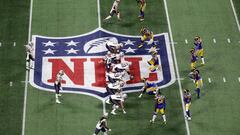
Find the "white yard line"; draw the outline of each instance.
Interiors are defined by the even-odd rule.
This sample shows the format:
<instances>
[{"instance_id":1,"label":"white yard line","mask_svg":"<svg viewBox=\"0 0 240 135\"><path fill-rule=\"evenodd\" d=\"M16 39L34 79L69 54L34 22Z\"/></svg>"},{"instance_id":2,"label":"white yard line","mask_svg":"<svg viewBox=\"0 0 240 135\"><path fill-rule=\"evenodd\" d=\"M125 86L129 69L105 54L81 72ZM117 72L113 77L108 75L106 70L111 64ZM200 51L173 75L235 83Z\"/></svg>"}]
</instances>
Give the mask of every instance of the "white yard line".
<instances>
[{"instance_id":1,"label":"white yard line","mask_svg":"<svg viewBox=\"0 0 240 135\"><path fill-rule=\"evenodd\" d=\"M212 82L210 77L209 79L208 77L208 82L211 83Z\"/></svg>"},{"instance_id":2,"label":"white yard line","mask_svg":"<svg viewBox=\"0 0 240 135\"><path fill-rule=\"evenodd\" d=\"M213 37L213 42L216 43L216 39L214 38Z\"/></svg>"},{"instance_id":3,"label":"white yard line","mask_svg":"<svg viewBox=\"0 0 240 135\"><path fill-rule=\"evenodd\" d=\"M101 14L100 9L100 0L97 0L98 14L98 27L101 28L101 15L100 12Z\"/></svg>"},{"instance_id":4,"label":"white yard line","mask_svg":"<svg viewBox=\"0 0 240 135\"><path fill-rule=\"evenodd\" d=\"M238 29L239 33L240 31L240 27L237 14L236 15L236 11L232 0L230 0L231 5L234 15Z\"/></svg>"},{"instance_id":5,"label":"white yard line","mask_svg":"<svg viewBox=\"0 0 240 135\"><path fill-rule=\"evenodd\" d=\"M101 14L100 9L100 0L97 0L98 14L98 27L101 28L101 15L100 12ZM107 114L106 113L106 107L105 100L102 100L103 106L103 115Z\"/></svg>"},{"instance_id":6,"label":"white yard line","mask_svg":"<svg viewBox=\"0 0 240 135\"><path fill-rule=\"evenodd\" d=\"M179 91L181 98L182 107L183 111L183 118L185 119L185 123L187 135L190 135L190 131L188 122L185 118L186 112L185 113L185 108L184 104L183 99L182 87L181 82L179 78L180 78L179 70L177 61L176 56L175 47L176 46L172 45L171 44L174 58L176 73L177 73L177 77L178 79L177 79L179 87ZM171 25L169 16L168 12L168 8L166 0L164 0L164 3L166 15L167 19L169 32L170 34L171 42L174 42L172 34Z\"/></svg>"},{"instance_id":7,"label":"white yard line","mask_svg":"<svg viewBox=\"0 0 240 135\"><path fill-rule=\"evenodd\" d=\"M223 78L223 82L225 83L226 82L226 78L224 76Z\"/></svg>"},{"instance_id":8,"label":"white yard line","mask_svg":"<svg viewBox=\"0 0 240 135\"><path fill-rule=\"evenodd\" d=\"M227 40L228 43L231 43L231 41L229 37Z\"/></svg>"},{"instance_id":9,"label":"white yard line","mask_svg":"<svg viewBox=\"0 0 240 135\"><path fill-rule=\"evenodd\" d=\"M28 82L29 72L30 71L26 70L25 81L24 96L23 112L22 123L22 135L25 135L25 130L26 116L26 112L27 98L27 94ZM30 9L29 13L30 11L29 15L30 13L29 18L29 23L28 38L28 43L31 39L31 35L32 19L32 14L33 0L30 0L30 7L29 11ZM26 66L28 66L27 63L26 61Z\"/></svg>"},{"instance_id":10,"label":"white yard line","mask_svg":"<svg viewBox=\"0 0 240 135\"><path fill-rule=\"evenodd\" d=\"M9 83L10 88L11 87L13 86L13 82L11 80Z\"/></svg>"}]
</instances>

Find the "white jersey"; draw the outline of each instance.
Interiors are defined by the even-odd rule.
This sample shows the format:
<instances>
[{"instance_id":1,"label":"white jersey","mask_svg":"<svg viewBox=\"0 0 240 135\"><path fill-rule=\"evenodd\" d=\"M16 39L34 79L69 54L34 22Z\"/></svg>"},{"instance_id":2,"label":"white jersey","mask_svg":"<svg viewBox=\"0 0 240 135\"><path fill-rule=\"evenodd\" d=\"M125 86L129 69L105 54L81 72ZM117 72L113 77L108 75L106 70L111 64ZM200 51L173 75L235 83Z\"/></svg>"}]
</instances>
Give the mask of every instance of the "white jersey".
<instances>
[{"instance_id":1,"label":"white jersey","mask_svg":"<svg viewBox=\"0 0 240 135\"><path fill-rule=\"evenodd\" d=\"M111 95L110 98L114 100L124 101L123 96L122 98L121 94L116 95L115 93L115 95Z\"/></svg>"},{"instance_id":2,"label":"white jersey","mask_svg":"<svg viewBox=\"0 0 240 135\"><path fill-rule=\"evenodd\" d=\"M113 89L120 89L121 87L120 83L118 82L114 83L110 83L108 84L108 88Z\"/></svg>"},{"instance_id":3,"label":"white jersey","mask_svg":"<svg viewBox=\"0 0 240 135\"><path fill-rule=\"evenodd\" d=\"M119 3L115 0L113 4L110 12L114 11L118 12Z\"/></svg>"},{"instance_id":4,"label":"white jersey","mask_svg":"<svg viewBox=\"0 0 240 135\"><path fill-rule=\"evenodd\" d=\"M107 77L108 76L113 79L122 79L122 74L121 73L117 73L109 72L111 73L107 73Z\"/></svg>"},{"instance_id":5,"label":"white jersey","mask_svg":"<svg viewBox=\"0 0 240 135\"><path fill-rule=\"evenodd\" d=\"M63 78L63 75L59 73L58 73L56 77L56 81L55 82L56 84L61 83L62 79L63 80L62 76Z\"/></svg>"}]
</instances>

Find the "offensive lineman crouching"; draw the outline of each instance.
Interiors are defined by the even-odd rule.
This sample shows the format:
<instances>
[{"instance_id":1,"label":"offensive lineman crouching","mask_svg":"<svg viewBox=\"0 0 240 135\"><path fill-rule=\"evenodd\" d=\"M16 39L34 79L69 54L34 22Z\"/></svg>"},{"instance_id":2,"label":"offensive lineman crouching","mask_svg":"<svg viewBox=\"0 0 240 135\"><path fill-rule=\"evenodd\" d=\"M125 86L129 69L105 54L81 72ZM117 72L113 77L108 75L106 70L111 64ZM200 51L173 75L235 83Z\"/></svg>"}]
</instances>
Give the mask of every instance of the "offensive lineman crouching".
<instances>
[{"instance_id":1,"label":"offensive lineman crouching","mask_svg":"<svg viewBox=\"0 0 240 135\"><path fill-rule=\"evenodd\" d=\"M107 99L106 103L111 103L113 104L111 114L116 115L116 112L115 112L119 107L120 106L124 114L126 114L126 112L124 108L124 102L127 97L127 95L125 94L119 93L121 92L116 92L115 94L110 96L108 100Z\"/></svg>"},{"instance_id":2,"label":"offensive lineman crouching","mask_svg":"<svg viewBox=\"0 0 240 135\"><path fill-rule=\"evenodd\" d=\"M54 85L55 90L56 94L55 97L56 95L56 103L60 104L62 102L60 102L58 97L62 96L61 95L59 91L63 89L62 88L61 83L63 79L62 78L64 74L64 71L62 70L60 70L56 77L56 79Z\"/></svg>"},{"instance_id":3,"label":"offensive lineman crouching","mask_svg":"<svg viewBox=\"0 0 240 135\"><path fill-rule=\"evenodd\" d=\"M104 116L102 117L101 117L96 126L95 131L93 135L99 135L97 134L101 131L105 134L103 135L107 135L107 131L111 131L111 129L107 127L107 118L108 117Z\"/></svg>"}]
</instances>

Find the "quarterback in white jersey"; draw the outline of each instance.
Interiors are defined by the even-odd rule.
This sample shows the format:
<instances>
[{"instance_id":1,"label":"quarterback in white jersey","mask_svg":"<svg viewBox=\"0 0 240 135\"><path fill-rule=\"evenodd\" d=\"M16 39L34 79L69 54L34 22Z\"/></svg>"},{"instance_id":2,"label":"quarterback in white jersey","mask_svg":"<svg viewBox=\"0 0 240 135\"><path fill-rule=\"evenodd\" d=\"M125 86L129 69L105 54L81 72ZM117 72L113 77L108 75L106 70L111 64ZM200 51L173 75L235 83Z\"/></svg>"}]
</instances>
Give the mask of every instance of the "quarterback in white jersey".
<instances>
[{"instance_id":1,"label":"quarterback in white jersey","mask_svg":"<svg viewBox=\"0 0 240 135\"><path fill-rule=\"evenodd\" d=\"M60 92L58 91L62 90L62 85L61 85L63 78L62 78L64 74L64 71L62 70L60 70L57 75L56 78L54 85L55 90L56 94L56 103L60 104L62 102L60 102L58 97L61 96Z\"/></svg>"},{"instance_id":2,"label":"quarterback in white jersey","mask_svg":"<svg viewBox=\"0 0 240 135\"><path fill-rule=\"evenodd\" d=\"M27 64L26 69L29 70L31 68L33 68L33 66L31 62L32 61L36 60L35 59L34 57L34 53L33 42L29 42L26 46L25 44L26 54L26 58Z\"/></svg>"},{"instance_id":3,"label":"quarterback in white jersey","mask_svg":"<svg viewBox=\"0 0 240 135\"><path fill-rule=\"evenodd\" d=\"M115 14L116 14L119 21L120 19L121 21L119 8L120 0L115 0L112 6L109 16L108 16L103 20L108 20L109 19Z\"/></svg>"}]
</instances>

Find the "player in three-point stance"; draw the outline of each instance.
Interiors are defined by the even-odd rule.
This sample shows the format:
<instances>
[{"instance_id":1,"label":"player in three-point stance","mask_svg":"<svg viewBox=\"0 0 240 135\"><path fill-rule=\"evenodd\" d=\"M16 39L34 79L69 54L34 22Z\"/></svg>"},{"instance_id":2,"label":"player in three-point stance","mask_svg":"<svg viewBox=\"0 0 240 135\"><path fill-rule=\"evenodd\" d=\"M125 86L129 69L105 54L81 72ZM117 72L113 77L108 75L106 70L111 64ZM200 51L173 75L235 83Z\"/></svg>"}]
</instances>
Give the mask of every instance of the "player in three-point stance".
<instances>
[{"instance_id":1,"label":"player in three-point stance","mask_svg":"<svg viewBox=\"0 0 240 135\"><path fill-rule=\"evenodd\" d=\"M191 94L189 90L188 89L184 89L184 98L183 96L185 105L186 116L185 116L187 120L191 120L190 108L191 104Z\"/></svg>"},{"instance_id":2,"label":"player in three-point stance","mask_svg":"<svg viewBox=\"0 0 240 135\"><path fill-rule=\"evenodd\" d=\"M144 93L147 93L149 95L155 95L158 87L157 88L157 84L153 82L148 81L146 78L143 78L142 81L144 83L144 87L143 85L140 95L137 97L141 98Z\"/></svg>"},{"instance_id":3,"label":"player in three-point stance","mask_svg":"<svg viewBox=\"0 0 240 135\"><path fill-rule=\"evenodd\" d=\"M108 129L107 122L107 116L102 116L104 117L101 117L99 121L97 123L94 134L92 135L98 135L101 130L104 134L105 135L107 135L107 132L112 130L109 128Z\"/></svg>"},{"instance_id":4,"label":"player in three-point stance","mask_svg":"<svg viewBox=\"0 0 240 135\"><path fill-rule=\"evenodd\" d=\"M123 114L126 114L126 112L124 108L124 103L127 97L127 94L124 94L120 92L116 92L114 95L110 95L109 99L107 99L106 103L110 104L114 104L112 105L112 109L111 114L115 115L118 113L114 112L120 107L122 110Z\"/></svg>"},{"instance_id":5,"label":"player in three-point stance","mask_svg":"<svg viewBox=\"0 0 240 135\"><path fill-rule=\"evenodd\" d=\"M119 21L120 19L121 21L119 8L120 0L115 0L110 11L109 17L108 15L104 20L108 20L115 14L116 14Z\"/></svg>"},{"instance_id":6,"label":"player in three-point stance","mask_svg":"<svg viewBox=\"0 0 240 135\"><path fill-rule=\"evenodd\" d=\"M33 61L35 61L34 54L33 42L30 41L27 45L25 45L27 57L26 55L26 59L27 63L26 68L27 70L32 69L34 68L32 64Z\"/></svg>"},{"instance_id":7,"label":"player in three-point stance","mask_svg":"<svg viewBox=\"0 0 240 135\"><path fill-rule=\"evenodd\" d=\"M146 6L146 1L144 0L137 0L137 1L140 5L140 13L138 17L139 17L140 21L144 21L144 13Z\"/></svg>"},{"instance_id":8,"label":"player in three-point stance","mask_svg":"<svg viewBox=\"0 0 240 135\"><path fill-rule=\"evenodd\" d=\"M59 98L61 95L59 91L62 90L62 85L61 85L63 78L62 78L64 74L64 71L62 70L60 70L57 75L56 78L54 85L56 95L55 93L56 101L56 103L60 104L61 102L60 103Z\"/></svg>"},{"instance_id":9,"label":"player in three-point stance","mask_svg":"<svg viewBox=\"0 0 240 135\"><path fill-rule=\"evenodd\" d=\"M157 114L160 113L162 115L163 123L164 124L166 124L166 117L165 113L166 105L166 100L164 95L162 94L161 93L159 90L155 98L155 103L156 101L155 105L154 114L153 112L152 120L150 120L150 123L154 123L156 118L157 118Z\"/></svg>"},{"instance_id":10,"label":"player in three-point stance","mask_svg":"<svg viewBox=\"0 0 240 135\"><path fill-rule=\"evenodd\" d=\"M143 46L145 41L148 40L149 40L148 45L152 44L155 48L156 46L156 45L154 41L154 36L153 32L148 29L145 27L144 27L140 30L141 38L141 42L138 46L138 48L141 48Z\"/></svg>"},{"instance_id":11,"label":"player in three-point stance","mask_svg":"<svg viewBox=\"0 0 240 135\"><path fill-rule=\"evenodd\" d=\"M202 39L198 36L197 35L194 39L195 50L197 57L200 57L202 62L201 61L201 65L204 65L205 63L203 53L204 55L204 52L202 44Z\"/></svg>"}]
</instances>

